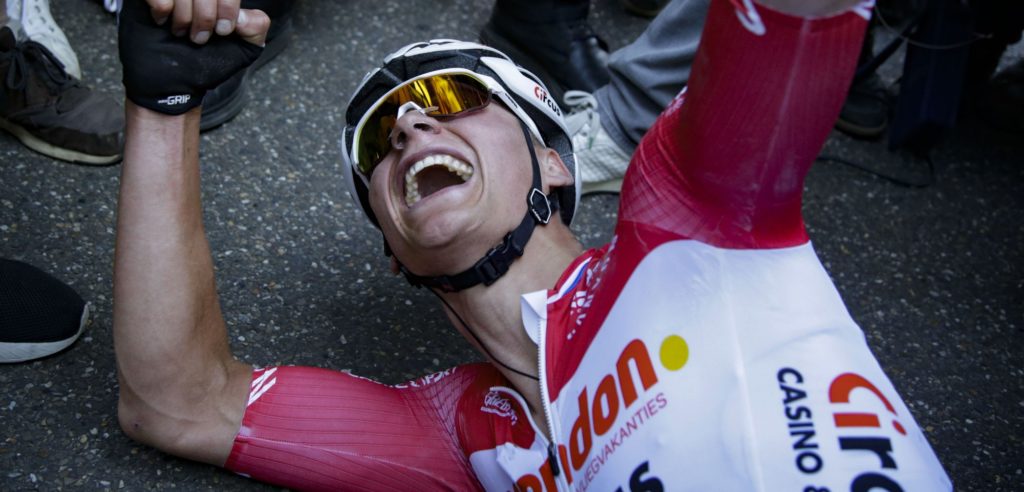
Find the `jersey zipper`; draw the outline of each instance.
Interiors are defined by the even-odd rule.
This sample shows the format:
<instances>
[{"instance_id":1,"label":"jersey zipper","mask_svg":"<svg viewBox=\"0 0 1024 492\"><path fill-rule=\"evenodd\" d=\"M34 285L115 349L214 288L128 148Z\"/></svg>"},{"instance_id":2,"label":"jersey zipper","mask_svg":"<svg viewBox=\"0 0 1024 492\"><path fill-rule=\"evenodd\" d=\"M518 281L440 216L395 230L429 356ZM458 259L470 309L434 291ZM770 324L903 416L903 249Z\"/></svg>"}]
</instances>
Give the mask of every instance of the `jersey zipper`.
<instances>
[{"instance_id":1,"label":"jersey zipper","mask_svg":"<svg viewBox=\"0 0 1024 492\"><path fill-rule=\"evenodd\" d=\"M555 428L545 374L546 364L546 303L545 306L545 316L538 319L538 375L541 397L541 403L549 435L548 450L549 463L557 486L560 490L566 491L570 490L564 474L561 470Z\"/></svg>"}]
</instances>

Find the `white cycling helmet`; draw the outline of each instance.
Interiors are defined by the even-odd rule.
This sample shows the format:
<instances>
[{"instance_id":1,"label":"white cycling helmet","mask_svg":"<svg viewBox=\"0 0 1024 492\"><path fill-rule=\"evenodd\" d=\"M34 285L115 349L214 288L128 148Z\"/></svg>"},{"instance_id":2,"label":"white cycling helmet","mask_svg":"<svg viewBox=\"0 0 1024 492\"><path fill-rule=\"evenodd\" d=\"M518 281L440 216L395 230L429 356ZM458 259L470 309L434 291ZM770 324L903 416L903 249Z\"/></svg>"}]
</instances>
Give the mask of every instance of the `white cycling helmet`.
<instances>
[{"instance_id":1,"label":"white cycling helmet","mask_svg":"<svg viewBox=\"0 0 1024 492\"><path fill-rule=\"evenodd\" d=\"M580 177L573 152L571 137L565 127L561 111L539 79L496 49L472 42L442 39L410 44L386 57L381 67L371 71L365 76L349 102L341 144L346 179L351 195L374 225L380 227L369 203L369 176L360 170L359 131L370 113L387 97L407 82L435 75L466 74L479 81L520 120L527 136L523 143L529 147L533 161L534 183L526 198L530 210L519 227L509 233L502 244L497 245L473 267L457 274L423 278L402 268L406 278L415 285L424 285L447 291L457 291L481 283L489 285L503 275L513 261L521 255L534 226L546 224L552 212L557 210L565 224L571 224L580 196ZM574 178L574 184L554 189L547 198L539 190L539 169L529 134L558 153Z\"/></svg>"},{"instance_id":2,"label":"white cycling helmet","mask_svg":"<svg viewBox=\"0 0 1024 492\"><path fill-rule=\"evenodd\" d=\"M544 145L557 151L568 169L575 177L573 185L560 188L555 192L563 222L570 225L579 199L579 174L572 148L571 137L565 127L561 111L549 92L536 76L519 66L498 50L478 43L442 39L410 44L385 57L382 67L371 71L365 76L349 102L345 117L346 123L341 143L347 181L351 194L369 218L377 225L376 219L367 200L367 177L360 174L356 167L356 150L353 146L356 127L365 114L384 96L394 88L408 81L434 72L465 71L494 81L506 91L507 98L497 93L498 98L519 118Z\"/></svg>"}]
</instances>

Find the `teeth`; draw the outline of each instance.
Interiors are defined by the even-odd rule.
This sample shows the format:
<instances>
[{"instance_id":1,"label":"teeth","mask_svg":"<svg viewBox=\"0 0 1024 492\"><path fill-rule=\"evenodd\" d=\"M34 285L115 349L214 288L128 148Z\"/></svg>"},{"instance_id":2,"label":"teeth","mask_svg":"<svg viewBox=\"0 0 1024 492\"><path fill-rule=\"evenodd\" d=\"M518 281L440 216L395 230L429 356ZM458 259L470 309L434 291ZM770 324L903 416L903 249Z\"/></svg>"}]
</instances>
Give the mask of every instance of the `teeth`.
<instances>
[{"instance_id":1,"label":"teeth","mask_svg":"<svg viewBox=\"0 0 1024 492\"><path fill-rule=\"evenodd\" d=\"M448 155L431 155L413 164L408 170L405 175L405 183L406 193L405 198L407 205L411 206L422 199L418 189L418 184L415 176L423 170L433 166L443 166L449 171L455 174L461 178L463 182L467 181L473 175L473 168L466 163Z\"/></svg>"}]
</instances>

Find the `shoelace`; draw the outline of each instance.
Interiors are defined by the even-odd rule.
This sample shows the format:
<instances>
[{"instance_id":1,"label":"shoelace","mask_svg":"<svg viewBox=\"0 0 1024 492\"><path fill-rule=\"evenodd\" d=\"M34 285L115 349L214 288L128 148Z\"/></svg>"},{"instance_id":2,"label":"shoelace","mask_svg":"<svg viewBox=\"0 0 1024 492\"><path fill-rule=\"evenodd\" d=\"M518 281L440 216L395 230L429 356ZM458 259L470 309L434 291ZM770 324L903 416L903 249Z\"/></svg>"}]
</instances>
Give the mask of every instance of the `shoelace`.
<instances>
[{"instance_id":1,"label":"shoelace","mask_svg":"<svg viewBox=\"0 0 1024 492\"><path fill-rule=\"evenodd\" d=\"M592 145L597 133L598 125L600 125L600 116L597 111L598 103L596 99L591 93L577 90L567 90L564 95L563 101L569 109L566 119L567 130L571 136L574 148L578 150L589 149Z\"/></svg>"},{"instance_id":2,"label":"shoelace","mask_svg":"<svg viewBox=\"0 0 1024 492\"><path fill-rule=\"evenodd\" d=\"M104 0L103 2L105 10L111 13L117 13L119 5L119 0Z\"/></svg>"},{"instance_id":3,"label":"shoelace","mask_svg":"<svg viewBox=\"0 0 1024 492\"><path fill-rule=\"evenodd\" d=\"M27 83L31 69L30 69L29 57L39 60L47 79L56 85L58 93L67 87L76 84L75 80L64 71L63 65L53 54L42 45L33 41L27 41L17 45L13 50L2 54L3 59L8 59L12 62L4 84L11 90L23 90Z\"/></svg>"}]
</instances>

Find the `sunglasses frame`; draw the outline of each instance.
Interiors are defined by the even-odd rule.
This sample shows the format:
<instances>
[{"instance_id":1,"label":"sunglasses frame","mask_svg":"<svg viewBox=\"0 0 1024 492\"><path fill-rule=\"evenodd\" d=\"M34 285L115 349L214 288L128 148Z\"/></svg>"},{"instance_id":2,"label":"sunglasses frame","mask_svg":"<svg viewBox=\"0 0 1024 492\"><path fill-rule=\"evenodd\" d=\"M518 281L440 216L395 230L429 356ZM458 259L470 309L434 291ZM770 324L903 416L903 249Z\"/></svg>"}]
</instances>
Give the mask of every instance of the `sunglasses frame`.
<instances>
[{"instance_id":1,"label":"sunglasses frame","mask_svg":"<svg viewBox=\"0 0 1024 492\"><path fill-rule=\"evenodd\" d=\"M372 166L368 175L360 170L359 151L363 128L377 109L384 104L387 99L410 84L422 80L434 77L448 75L465 75L482 84L490 93L491 99L495 97L500 101L522 121L526 123L530 131L539 142L544 142L539 130L533 121L515 101L504 87L491 77L463 68L448 68L429 72L403 82L397 85L377 99L361 117L354 129L352 147L348 151L354 174L358 175L363 182L368 186L372 172L380 162ZM461 114L449 115L427 115L441 121L462 116ZM466 116L473 114L476 110L467 110Z\"/></svg>"}]
</instances>

